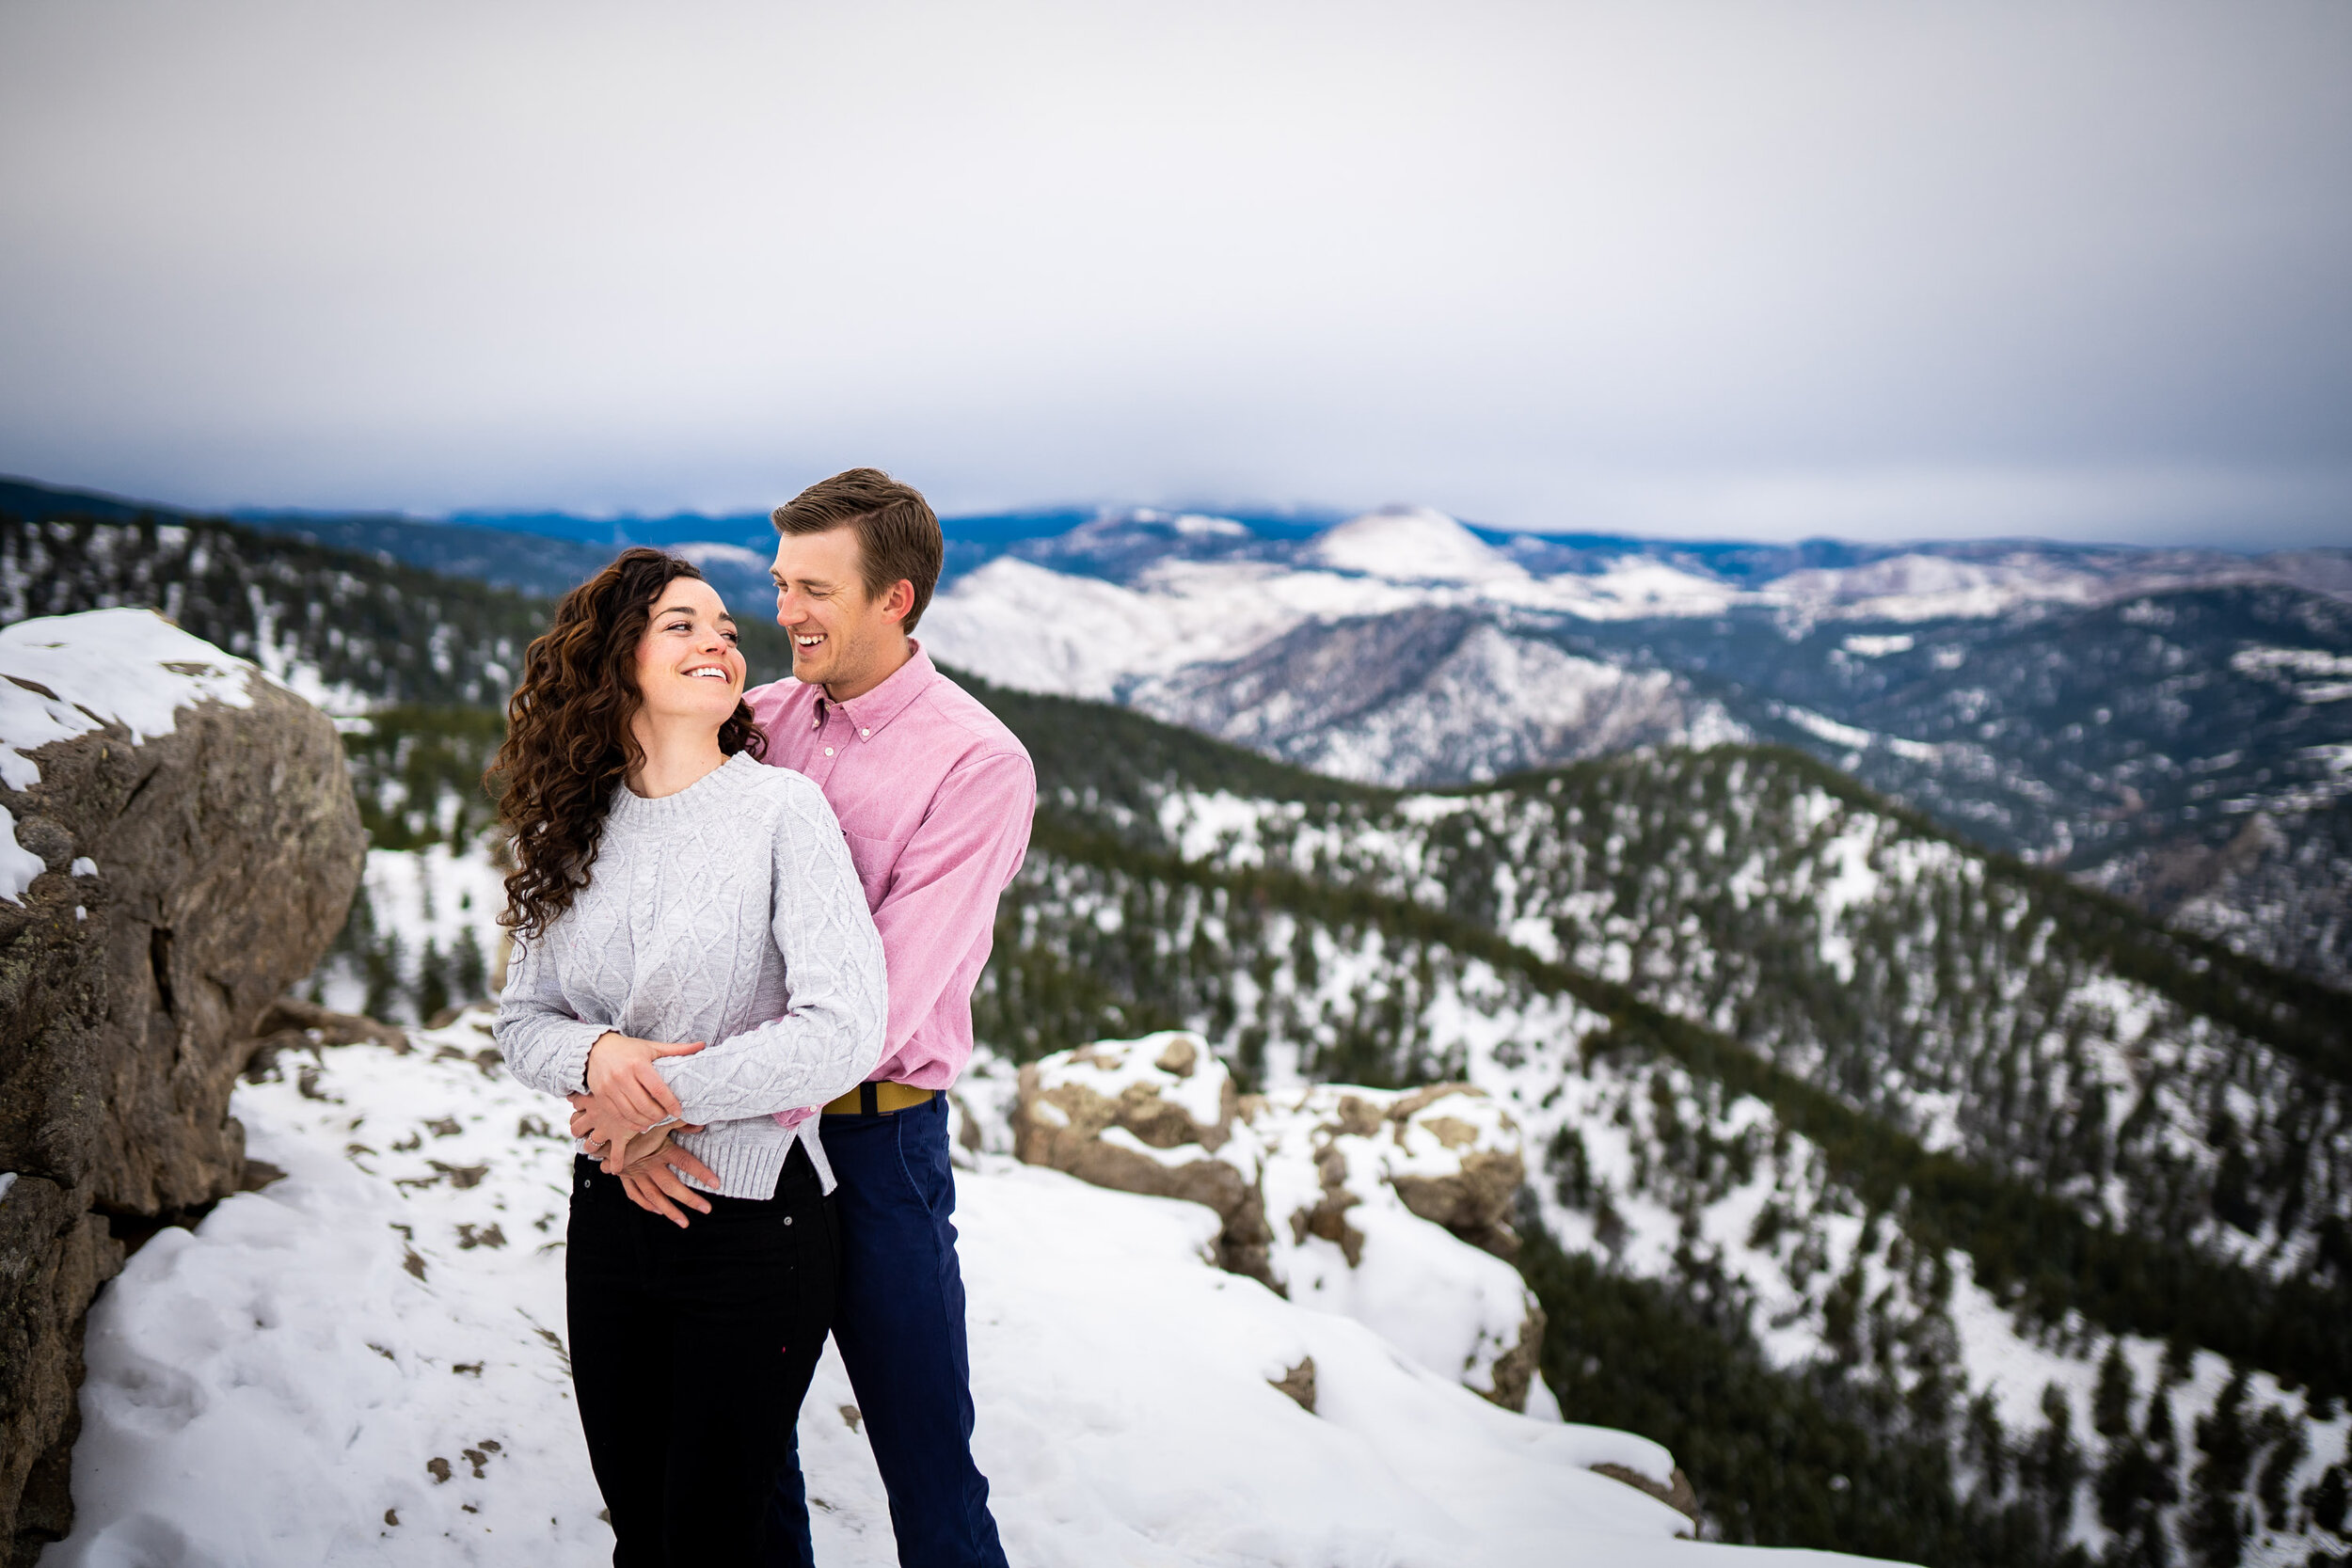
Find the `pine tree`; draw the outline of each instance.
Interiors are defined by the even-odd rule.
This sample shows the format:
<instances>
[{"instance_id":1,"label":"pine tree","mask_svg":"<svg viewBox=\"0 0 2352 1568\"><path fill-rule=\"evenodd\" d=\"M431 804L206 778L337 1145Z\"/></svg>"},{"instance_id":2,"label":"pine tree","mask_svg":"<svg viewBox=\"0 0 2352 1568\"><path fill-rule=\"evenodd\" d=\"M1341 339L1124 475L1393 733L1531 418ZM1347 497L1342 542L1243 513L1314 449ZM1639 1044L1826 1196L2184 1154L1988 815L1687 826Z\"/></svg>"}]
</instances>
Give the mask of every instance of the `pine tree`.
<instances>
[{"instance_id":1,"label":"pine tree","mask_svg":"<svg viewBox=\"0 0 2352 1568\"><path fill-rule=\"evenodd\" d=\"M2137 1395L2131 1370L2122 1356L2120 1338L2113 1340L2100 1367L2091 1406L2092 1427L2100 1436L2112 1440L2128 1433L2131 1427L2131 1408Z\"/></svg>"},{"instance_id":2,"label":"pine tree","mask_svg":"<svg viewBox=\"0 0 2352 1568\"><path fill-rule=\"evenodd\" d=\"M2257 1441L2266 1452L2256 1476L2255 1492L2265 1523L2270 1530L2283 1532L2288 1527L2287 1513L2291 1499L2287 1489L2293 1474L2309 1453L2309 1436L2306 1423L2267 1403L2256 1421Z\"/></svg>"},{"instance_id":3,"label":"pine tree","mask_svg":"<svg viewBox=\"0 0 2352 1568\"><path fill-rule=\"evenodd\" d=\"M2053 1544L2066 1540L2083 1469L2083 1458L2073 1433L2071 1404L2062 1389L2053 1383L2046 1386L2040 1403L2044 1421L2020 1463L2034 1491L2040 1495Z\"/></svg>"},{"instance_id":4,"label":"pine tree","mask_svg":"<svg viewBox=\"0 0 2352 1568\"><path fill-rule=\"evenodd\" d=\"M2183 1530L2184 1543L2196 1561L2210 1568L2234 1568L2241 1559L2249 1524L2237 1497L2246 1481L2255 1445L2243 1411L2249 1379L2246 1369L2237 1367L2208 1415L2196 1421L2195 1433L2201 1458L2192 1476L2192 1494Z\"/></svg>"}]
</instances>

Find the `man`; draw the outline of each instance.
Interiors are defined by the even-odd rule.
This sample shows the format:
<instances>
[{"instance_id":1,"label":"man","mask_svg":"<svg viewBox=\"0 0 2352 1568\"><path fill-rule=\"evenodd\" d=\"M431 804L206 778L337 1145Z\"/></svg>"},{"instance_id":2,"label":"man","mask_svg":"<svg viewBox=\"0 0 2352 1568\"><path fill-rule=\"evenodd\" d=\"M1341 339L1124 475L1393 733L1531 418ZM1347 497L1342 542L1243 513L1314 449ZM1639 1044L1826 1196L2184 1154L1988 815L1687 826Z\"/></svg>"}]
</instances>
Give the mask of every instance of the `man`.
<instances>
[{"instance_id":1,"label":"man","mask_svg":"<svg viewBox=\"0 0 2352 1568\"><path fill-rule=\"evenodd\" d=\"M1034 771L1025 748L993 715L937 671L911 636L936 585L945 547L936 515L916 490L866 467L824 480L775 510L777 620L793 640L793 678L745 694L769 742L765 761L807 774L834 807L882 942L890 996L883 1058L869 1083L824 1108L820 1134L834 1173L842 1251L834 1330L888 1496L901 1564L1003 1567L1005 1559L969 1442L974 1428L945 1096L973 1050L970 995L991 949L997 900L1025 858L1035 800ZM631 1195L684 1222L662 1198L706 1207L673 1173L696 1164L674 1148L647 1157L630 1145ZM810 1559L807 1513L796 1448L772 1502L769 1537Z\"/></svg>"}]
</instances>

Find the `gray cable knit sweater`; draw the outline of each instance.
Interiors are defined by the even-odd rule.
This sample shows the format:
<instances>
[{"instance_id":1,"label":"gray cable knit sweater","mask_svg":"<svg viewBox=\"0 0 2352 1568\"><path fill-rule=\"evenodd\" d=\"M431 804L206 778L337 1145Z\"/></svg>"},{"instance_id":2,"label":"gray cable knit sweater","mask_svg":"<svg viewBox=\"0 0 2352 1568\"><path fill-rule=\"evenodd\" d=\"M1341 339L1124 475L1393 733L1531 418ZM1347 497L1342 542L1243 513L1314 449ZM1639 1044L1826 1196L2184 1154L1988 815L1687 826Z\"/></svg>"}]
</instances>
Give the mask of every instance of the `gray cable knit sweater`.
<instances>
[{"instance_id":1,"label":"gray cable knit sweater","mask_svg":"<svg viewBox=\"0 0 2352 1568\"><path fill-rule=\"evenodd\" d=\"M683 791L652 800L617 787L586 889L537 939L515 943L495 1036L516 1079L552 1096L582 1091L589 1049L608 1030L655 1041L708 1041L702 1053L662 1059L658 1067L691 1121L707 1128L675 1140L718 1175L720 1194L768 1198L794 1141L803 1141L827 1192L835 1184L812 1117L788 1132L774 1114L820 1105L860 1085L881 1060L887 996L882 946L834 811L806 776L739 754Z\"/></svg>"}]
</instances>

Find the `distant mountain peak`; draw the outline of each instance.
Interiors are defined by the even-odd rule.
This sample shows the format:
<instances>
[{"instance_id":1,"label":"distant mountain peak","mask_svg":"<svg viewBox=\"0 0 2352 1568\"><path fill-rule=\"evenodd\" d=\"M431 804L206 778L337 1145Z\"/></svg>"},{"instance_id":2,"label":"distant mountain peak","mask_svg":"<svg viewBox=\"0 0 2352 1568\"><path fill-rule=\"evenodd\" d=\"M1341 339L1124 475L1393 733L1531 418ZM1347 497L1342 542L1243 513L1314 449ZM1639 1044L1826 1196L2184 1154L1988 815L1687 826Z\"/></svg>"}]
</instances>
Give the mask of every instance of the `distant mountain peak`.
<instances>
[{"instance_id":1,"label":"distant mountain peak","mask_svg":"<svg viewBox=\"0 0 2352 1568\"><path fill-rule=\"evenodd\" d=\"M1319 533L1310 549L1311 558L1324 565L1400 581L1485 582L1527 577L1524 567L1481 539L1455 518L1431 508L1393 506L1364 514Z\"/></svg>"}]
</instances>

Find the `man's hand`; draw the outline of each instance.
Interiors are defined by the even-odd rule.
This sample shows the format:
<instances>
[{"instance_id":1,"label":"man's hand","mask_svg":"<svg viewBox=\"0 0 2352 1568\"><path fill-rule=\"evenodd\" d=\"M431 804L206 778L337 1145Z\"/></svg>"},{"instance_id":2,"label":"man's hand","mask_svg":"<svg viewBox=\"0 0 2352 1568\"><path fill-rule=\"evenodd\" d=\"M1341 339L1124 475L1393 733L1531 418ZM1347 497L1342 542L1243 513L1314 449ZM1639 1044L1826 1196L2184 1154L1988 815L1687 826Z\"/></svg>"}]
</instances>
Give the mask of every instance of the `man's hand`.
<instances>
[{"instance_id":1,"label":"man's hand","mask_svg":"<svg viewBox=\"0 0 2352 1568\"><path fill-rule=\"evenodd\" d=\"M702 1049L704 1042L679 1044L643 1040L610 1031L594 1042L587 1061L586 1079L589 1094L610 1111L617 1122L626 1122L625 1138L680 1115L680 1104L654 1065L660 1058L692 1053Z\"/></svg>"},{"instance_id":2,"label":"man's hand","mask_svg":"<svg viewBox=\"0 0 2352 1568\"><path fill-rule=\"evenodd\" d=\"M621 1177L625 1191L639 1207L665 1217L683 1228L689 1222L671 1200L707 1214L711 1208L706 1196L685 1183L680 1176L690 1176L714 1188L719 1185L718 1178L692 1155L671 1142L668 1128L646 1134L629 1147L628 1163ZM640 1153L640 1144L647 1146Z\"/></svg>"}]
</instances>

